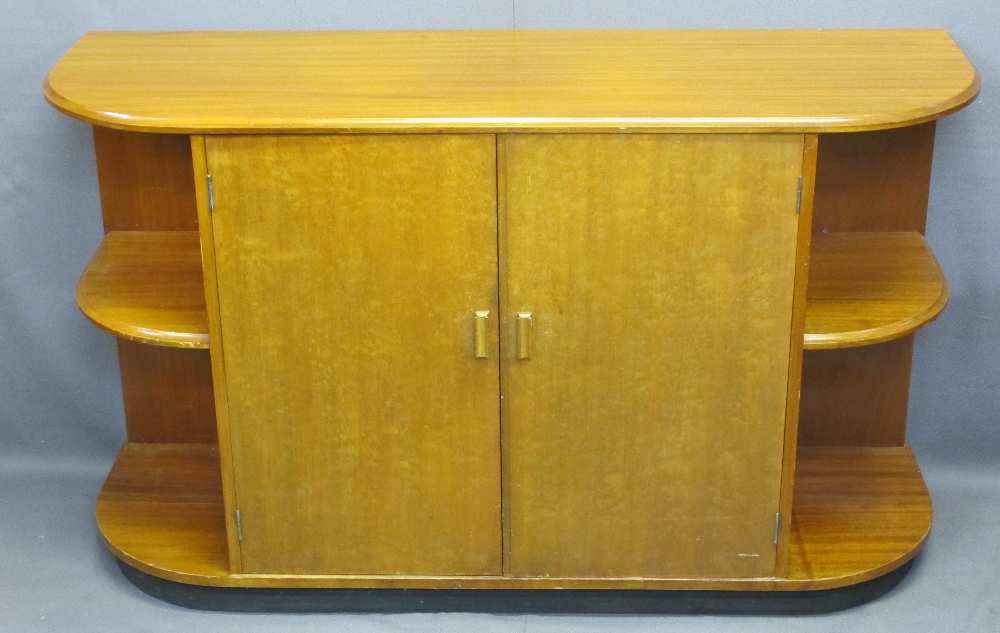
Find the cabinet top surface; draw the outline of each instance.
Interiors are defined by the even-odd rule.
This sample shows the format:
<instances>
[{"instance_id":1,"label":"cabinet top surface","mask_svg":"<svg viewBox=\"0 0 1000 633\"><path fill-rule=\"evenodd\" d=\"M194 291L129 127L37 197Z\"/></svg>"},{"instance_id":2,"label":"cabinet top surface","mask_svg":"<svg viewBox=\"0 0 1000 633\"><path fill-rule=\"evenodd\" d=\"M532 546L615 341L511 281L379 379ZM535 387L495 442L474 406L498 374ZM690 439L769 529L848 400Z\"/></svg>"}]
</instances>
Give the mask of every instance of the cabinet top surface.
<instances>
[{"instance_id":1,"label":"cabinet top surface","mask_svg":"<svg viewBox=\"0 0 1000 633\"><path fill-rule=\"evenodd\" d=\"M62 112L98 125L142 131L190 133L516 131L634 131L841 132L897 127L937 119L966 105L979 93L979 74L947 33L939 30L836 30L828 31L524 31L292 32L93 32L82 37L51 70L44 83L45 97Z\"/></svg>"}]
</instances>

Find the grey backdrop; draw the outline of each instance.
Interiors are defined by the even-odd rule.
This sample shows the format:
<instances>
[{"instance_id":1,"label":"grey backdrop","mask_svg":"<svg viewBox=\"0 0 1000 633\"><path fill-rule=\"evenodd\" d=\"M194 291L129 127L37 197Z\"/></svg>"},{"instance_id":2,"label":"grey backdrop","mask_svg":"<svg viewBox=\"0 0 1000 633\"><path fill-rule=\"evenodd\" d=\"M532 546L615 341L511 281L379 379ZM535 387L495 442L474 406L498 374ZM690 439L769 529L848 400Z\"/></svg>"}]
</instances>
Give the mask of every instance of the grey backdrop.
<instances>
[{"instance_id":1,"label":"grey backdrop","mask_svg":"<svg viewBox=\"0 0 1000 633\"><path fill-rule=\"evenodd\" d=\"M1000 370L1000 234L1000 153L997 96L1000 85L1000 4L993 0L727 0L718 2L550 0L481 1L291 0L271 3L254 0L88 0L0 1L0 417L0 630L107 630L117 625L162 631L201 625L214 629L297 625L307 630L340 626L370 630L425 628L543 629L568 627L610 631L625 625L625 619L450 616L252 618L188 613L150 600L123 583L98 544L91 514L95 494L125 435L115 340L88 323L74 304L74 282L103 236L90 126L57 113L41 97L40 83L48 68L87 30L686 28L862 28L931 27L947 29L978 68L984 81L981 96L968 109L939 122L927 235L951 283L951 300L942 317L917 337L908 437L925 467L939 513L929 551L908 580L916 592L828 618L780 621L783 627L831 630L906 626L912 630L1000 630L997 592L988 591L1000 572L998 507L1000 503L1000 398L997 393ZM630 618L627 627L644 629L752 626L726 619ZM751 620L771 631L778 624Z\"/></svg>"}]
</instances>

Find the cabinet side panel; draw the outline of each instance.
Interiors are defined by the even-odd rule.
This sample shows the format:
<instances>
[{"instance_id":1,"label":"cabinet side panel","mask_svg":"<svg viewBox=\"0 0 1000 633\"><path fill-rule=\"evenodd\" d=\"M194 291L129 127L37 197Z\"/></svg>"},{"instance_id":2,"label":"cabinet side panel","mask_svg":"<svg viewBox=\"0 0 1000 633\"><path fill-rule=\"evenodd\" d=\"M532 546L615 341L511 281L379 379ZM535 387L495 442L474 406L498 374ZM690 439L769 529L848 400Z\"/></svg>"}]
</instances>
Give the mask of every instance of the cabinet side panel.
<instances>
[{"instance_id":1,"label":"cabinet side panel","mask_svg":"<svg viewBox=\"0 0 1000 633\"><path fill-rule=\"evenodd\" d=\"M208 173L205 138L201 136L191 136L190 143L199 222L207 312L211 345L210 354L214 393L223 495L227 550L230 572L238 573L242 572L242 560L235 512L238 506L236 496L232 455L232 439L230 429L228 396L223 349L223 340L219 316L215 250L207 177Z\"/></svg>"},{"instance_id":2,"label":"cabinet side panel","mask_svg":"<svg viewBox=\"0 0 1000 633\"><path fill-rule=\"evenodd\" d=\"M191 155L188 136L127 132L94 126L93 131L105 231L150 230L189 231L198 229ZM206 354L190 350L169 350L144 346L119 340L119 355L128 437L131 442L215 442L214 409L211 405L211 376L207 373Z\"/></svg>"},{"instance_id":3,"label":"cabinet side panel","mask_svg":"<svg viewBox=\"0 0 1000 633\"><path fill-rule=\"evenodd\" d=\"M211 368L208 351L172 348L142 344L119 338L118 347L122 378L128 441L135 443L217 443L217 438Z\"/></svg>"},{"instance_id":4,"label":"cabinet side panel","mask_svg":"<svg viewBox=\"0 0 1000 633\"><path fill-rule=\"evenodd\" d=\"M924 232L929 191L935 129L935 122L920 125L872 132L820 135L815 194L813 232L872 231L913 231Z\"/></svg>"},{"instance_id":5,"label":"cabinet side panel","mask_svg":"<svg viewBox=\"0 0 1000 633\"><path fill-rule=\"evenodd\" d=\"M796 192L804 155L801 135L631 135L511 136L507 138L507 193L508 313L532 313L529 358L510 358L508 405L509 414L512 574L518 576L688 578L773 576L775 563L774 524L779 505L786 414L798 222Z\"/></svg>"},{"instance_id":6,"label":"cabinet side panel","mask_svg":"<svg viewBox=\"0 0 1000 633\"><path fill-rule=\"evenodd\" d=\"M156 134L129 132L94 126L94 142L105 231L150 230L178 231L197 230L197 213L189 136L184 135Z\"/></svg>"},{"instance_id":7,"label":"cabinet side panel","mask_svg":"<svg viewBox=\"0 0 1000 633\"><path fill-rule=\"evenodd\" d=\"M899 339L874 345L843 349L806 351L804 357L799 432L799 444L805 446L904 446L913 342L913 334Z\"/></svg>"},{"instance_id":8,"label":"cabinet side panel","mask_svg":"<svg viewBox=\"0 0 1000 633\"><path fill-rule=\"evenodd\" d=\"M501 494L497 312L496 154L493 136L479 135L210 137L206 142L215 195L215 212L211 216L236 497L242 518L242 568L245 573L499 575L501 571ZM487 310L485 358L476 358L475 312Z\"/></svg>"},{"instance_id":9,"label":"cabinet side panel","mask_svg":"<svg viewBox=\"0 0 1000 633\"><path fill-rule=\"evenodd\" d=\"M815 232L924 231L926 219L935 132L935 122L920 125L873 132L820 135L813 228ZM804 358L799 441L800 445L902 446L904 442L913 340L912 335L891 342L848 349L806 351Z\"/></svg>"},{"instance_id":10,"label":"cabinet side panel","mask_svg":"<svg viewBox=\"0 0 1000 633\"><path fill-rule=\"evenodd\" d=\"M795 267L795 284L792 315L784 440L779 510L778 537L775 570L775 577L787 577L789 569L789 546L798 438L798 428L808 276L811 244L811 228L818 143L818 135L804 135L803 141L802 177L800 207Z\"/></svg>"}]
</instances>

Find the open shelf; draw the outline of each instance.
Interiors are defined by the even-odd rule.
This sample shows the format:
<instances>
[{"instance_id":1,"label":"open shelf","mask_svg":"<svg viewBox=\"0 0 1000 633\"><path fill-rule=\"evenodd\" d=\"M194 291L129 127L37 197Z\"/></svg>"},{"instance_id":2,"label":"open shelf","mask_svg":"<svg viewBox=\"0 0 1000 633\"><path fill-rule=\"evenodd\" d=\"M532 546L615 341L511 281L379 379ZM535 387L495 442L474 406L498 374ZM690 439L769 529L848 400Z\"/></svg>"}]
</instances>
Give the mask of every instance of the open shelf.
<instances>
[{"instance_id":1,"label":"open shelf","mask_svg":"<svg viewBox=\"0 0 1000 633\"><path fill-rule=\"evenodd\" d=\"M111 231L105 238L79 280L76 291L77 301L85 315L99 326L117 335L133 341L182 348L209 348L208 328L199 240L198 233L191 231Z\"/></svg>"},{"instance_id":2,"label":"open shelf","mask_svg":"<svg viewBox=\"0 0 1000 633\"><path fill-rule=\"evenodd\" d=\"M906 563L920 550L930 529L933 516L931 500L916 459L910 447L800 447L798 451L789 548L790 572L788 582L809 584L808 589L847 585L879 576Z\"/></svg>"},{"instance_id":3,"label":"open shelf","mask_svg":"<svg viewBox=\"0 0 1000 633\"><path fill-rule=\"evenodd\" d=\"M522 579L499 577L426 578L420 577L233 575L229 573L218 448L213 445L183 444L126 444L121 450L97 501L97 520L104 538L118 557L138 570L169 580L212 586L415 587L432 585L442 587L587 587L587 579ZM696 581L622 579L623 588L706 588L804 590L833 588L862 582L889 572L906 563L920 550L932 523L931 501L910 447L804 447L799 449L790 542L790 577Z\"/></svg>"},{"instance_id":4,"label":"open shelf","mask_svg":"<svg viewBox=\"0 0 1000 633\"><path fill-rule=\"evenodd\" d=\"M807 296L804 349L829 349L859 346L887 341L910 334L933 320L943 309L948 297L948 286L939 266L924 237L917 232L885 232L881 233L834 233L813 235Z\"/></svg>"},{"instance_id":5,"label":"open shelf","mask_svg":"<svg viewBox=\"0 0 1000 633\"><path fill-rule=\"evenodd\" d=\"M807 300L804 349L829 349L874 344L908 335L934 319L942 310L948 298L948 285L924 237L916 232L893 232L885 233L824 233L813 237ZM108 234L77 284L77 300L84 313L100 327L129 340L172 347L209 348L209 339L199 241L195 232L115 231Z\"/></svg>"}]
</instances>

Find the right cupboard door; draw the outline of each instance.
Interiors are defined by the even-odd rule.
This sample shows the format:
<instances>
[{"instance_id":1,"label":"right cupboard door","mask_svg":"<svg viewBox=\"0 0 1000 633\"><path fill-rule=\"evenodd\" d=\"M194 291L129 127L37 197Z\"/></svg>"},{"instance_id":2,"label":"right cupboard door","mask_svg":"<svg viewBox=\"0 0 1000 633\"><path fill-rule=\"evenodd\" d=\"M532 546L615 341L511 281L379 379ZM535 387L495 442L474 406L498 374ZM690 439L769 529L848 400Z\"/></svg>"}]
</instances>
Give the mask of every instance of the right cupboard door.
<instances>
[{"instance_id":1,"label":"right cupboard door","mask_svg":"<svg viewBox=\"0 0 1000 633\"><path fill-rule=\"evenodd\" d=\"M802 169L803 139L798 135L511 135L501 138L501 256L506 266L502 311L506 318L504 429L508 467L509 574L524 577L755 577L775 574L775 524L781 481L798 222L797 189Z\"/></svg>"}]
</instances>

